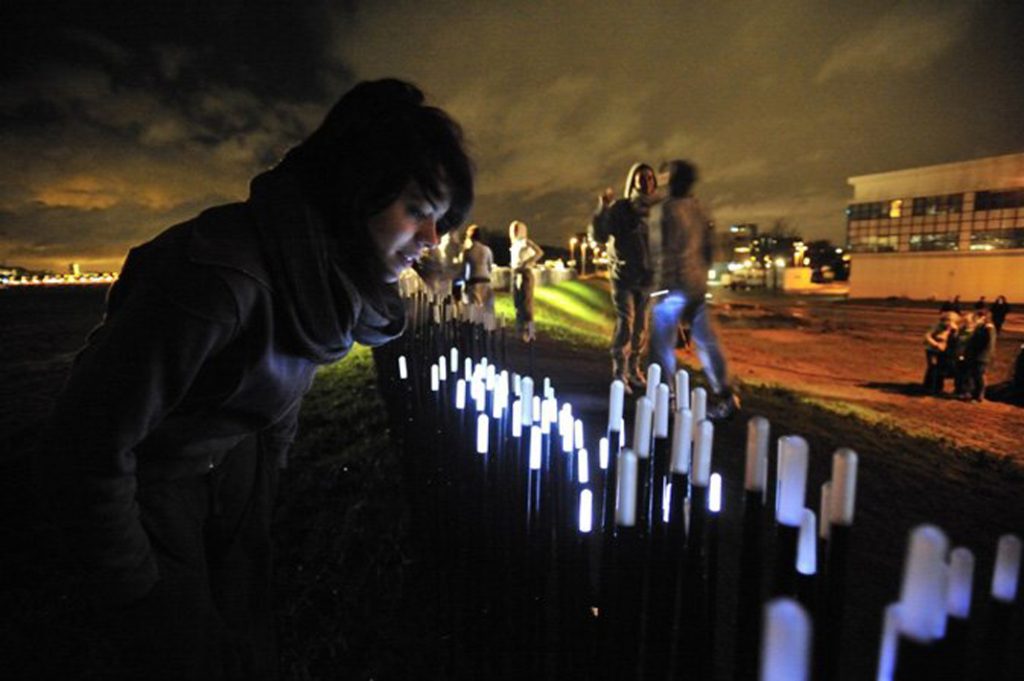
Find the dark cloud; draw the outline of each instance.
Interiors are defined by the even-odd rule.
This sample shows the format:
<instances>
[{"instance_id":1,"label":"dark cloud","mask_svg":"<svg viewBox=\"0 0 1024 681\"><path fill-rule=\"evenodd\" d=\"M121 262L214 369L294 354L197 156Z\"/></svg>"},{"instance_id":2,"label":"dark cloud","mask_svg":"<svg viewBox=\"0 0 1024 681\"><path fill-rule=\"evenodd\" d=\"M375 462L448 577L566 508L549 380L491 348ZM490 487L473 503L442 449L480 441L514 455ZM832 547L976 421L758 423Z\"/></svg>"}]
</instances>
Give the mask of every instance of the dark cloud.
<instances>
[{"instance_id":1,"label":"dark cloud","mask_svg":"<svg viewBox=\"0 0 1024 681\"><path fill-rule=\"evenodd\" d=\"M205 204L244 197L248 179L309 133L339 94L357 79L392 76L413 80L464 124L480 171L474 219L501 230L514 218L525 219L542 240L558 244L586 224L597 192L607 185L621 188L622 176L634 160L692 159L702 170L698 190L721 224L785 220L811 238L842 240L848 176L1024 150L1024 75L1016 27L1024 16L1020 3L942 1L830 3L802 0L766 3L711 2L623 4L614 2L364 2L256 0L149 2L8 2L0 53L0 257L62 262L87 252L116 262L127 247Z\"/></svg>"}]
</instances>

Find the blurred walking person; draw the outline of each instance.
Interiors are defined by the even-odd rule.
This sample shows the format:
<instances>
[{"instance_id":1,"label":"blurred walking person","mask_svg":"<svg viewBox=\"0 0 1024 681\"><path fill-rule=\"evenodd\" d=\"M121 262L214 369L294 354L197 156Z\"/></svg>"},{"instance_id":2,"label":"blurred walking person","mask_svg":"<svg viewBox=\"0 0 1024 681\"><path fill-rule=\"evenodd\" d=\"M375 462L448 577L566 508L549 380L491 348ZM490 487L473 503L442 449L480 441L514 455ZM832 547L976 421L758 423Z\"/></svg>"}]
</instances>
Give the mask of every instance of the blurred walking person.
<instances>
[{"instance_id":1,"label":"blurred walking person","mask_svg":"<svg viewBox=\"0 0 1024 681\"><path fill-rule=\"evenodd\" d=\"M627 174L622 197L616 200L612 189L608 188L599 197L599 203L589 228L590 238L600 243L606 243L610 262L611 293L616 313L616 324L611 343L612 372L614 377L623 380L629 392L631 388L642 388L645 384L644 367L642 361L647 341L647 317L649 297L653 280L653 270L649 250L649 228L648 221L652 207L662 199L657 190L657 180L653 169L645 163L635 163Z\"/></svg>"},{"instance_id":2,"label":"blurred walking person","mask_svg":"<svg viewBox=\"0 0 1024 681\"><path fill-rule=\"evenodd\" d=\"M653 360L661 365L663 377L673 377L677 366L675 354L681 320L689 323L691 340L715 400L708 408L708 418L718 420L730 417L739 407L739 400L731 388L726 361L706 303L707 278L712 256L713 222L691 191L698 177L694 164L678 159L669 164L669 197L662 208L660 250L654 255L658 265L658 280L659 288L653 313L652 350Z\"/></svg>"},{"instance_id":3,"label":"blurred walking person","mask_svg":"<svg viewBox=\"0 0 1024 681\"><path fill-rule=\"evenodd\" d=\"M491 283L491 273L493 266L493 252L483 241L483 230L479 225L473 224L466 230L466 239L468 246L463 253L462 258L464 265L464 299L467 304L474 304L482 306L487 313L494 315L494 295Z\"/></svg>"},{"instance_id":4,"label":"blurred walking person","mask_svg":"<svg viewBox=\"0 0 1024 681\"><path fill-rule=\"evenodd\" d=\"M534 298L535 276L532 269L544 255L543 249L528 237L528 229L526 224L518 220L514 220L509 225L510 249L510 261L513 298L516 314L516 330L524 342L532 342L535 337L534 314Z\"/></svg>"},{"instance_id":5,"label":"blurred walking person","mask_svg":"<svg viewBox=\"0 0 1024 681\"><path fill-rule=\"evenodd\" d=\"M997 334L996 330L989 318L989 314L987 308L980 308L973 313L973 328L965 343L963 370L965 374L965 381L963 399L971 399L981 403L984 399L986 384L986 374L988 366L994 357Z\"/></svg>"}]
</instances>

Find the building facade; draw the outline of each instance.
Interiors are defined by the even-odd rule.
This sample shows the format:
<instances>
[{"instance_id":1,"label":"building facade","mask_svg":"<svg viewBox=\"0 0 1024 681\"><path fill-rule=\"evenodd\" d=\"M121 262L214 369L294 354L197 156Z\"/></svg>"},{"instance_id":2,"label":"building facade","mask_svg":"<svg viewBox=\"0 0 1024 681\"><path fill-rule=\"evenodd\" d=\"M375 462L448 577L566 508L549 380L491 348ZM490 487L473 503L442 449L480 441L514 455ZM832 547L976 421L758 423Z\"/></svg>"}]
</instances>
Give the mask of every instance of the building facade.
<instances>
[{"instance_id":1,"label":"building facade","mask_svg":"<svg viewBox=\"0 0 1024 681\"><path fill-rule=\"evenodd\" d=\"M1001 294L1015 300L1024 300L1024 153L852 177L848 181L854 188L854 199L847 209L847 246L851 256L850 297L896 297L945 299L959 294L964 301L984 295L990 300Z\"/></svg>"}]
</instances>

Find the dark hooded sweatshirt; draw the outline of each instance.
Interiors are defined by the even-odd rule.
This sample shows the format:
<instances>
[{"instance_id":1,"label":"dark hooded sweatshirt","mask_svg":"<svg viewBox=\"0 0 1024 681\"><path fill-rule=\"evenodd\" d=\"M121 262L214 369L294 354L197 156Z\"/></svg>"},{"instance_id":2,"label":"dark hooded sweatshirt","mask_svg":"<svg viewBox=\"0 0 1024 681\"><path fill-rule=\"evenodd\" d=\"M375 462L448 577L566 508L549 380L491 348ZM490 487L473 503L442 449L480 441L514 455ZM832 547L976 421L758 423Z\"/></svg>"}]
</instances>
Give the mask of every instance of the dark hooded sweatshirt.
<instances>
[{"instance_id":1,"label":"dark hooded sweatshirt","mask_svg":"<svg viewBox=\"0 0 1024 681\"><path fill-rule=\"evenodd\" d=\"M648 223L651 207L661 199L660 195L644 195L633 188L634 177L643 164L635 163L626 176L623 197L606 207L600 205L592 220L589 231L592 239L607 245L610 262L610 279L622 287L646 287L652 284L654 274L649 251L649 230Z\"/></svg>"},{"instance_id":2,"label":"dark hooded sweatshirt","mask_svg":"<svg viewBox=\"0 0 1024 681\"><path fill-rule=\"evenodd\" d=\"M110 289L104 321L90 335L57 402L38 469L61 525L90 573L100 598L119 603L144 595L158 579L156 562L138 516L135 495L139 483L201 475L219 464L226 453L246 437L258 435L263 446L282 463L294 436L300 400L310 386L317 366L342 359L355 342L377 346L401 334L404 323L401 301L392 287L384 287L370 306L345 271L345 257L289 172L278 169L255 178L248 201L213 208L130 251L118 282Z\"/></svg>"}]
</instances>

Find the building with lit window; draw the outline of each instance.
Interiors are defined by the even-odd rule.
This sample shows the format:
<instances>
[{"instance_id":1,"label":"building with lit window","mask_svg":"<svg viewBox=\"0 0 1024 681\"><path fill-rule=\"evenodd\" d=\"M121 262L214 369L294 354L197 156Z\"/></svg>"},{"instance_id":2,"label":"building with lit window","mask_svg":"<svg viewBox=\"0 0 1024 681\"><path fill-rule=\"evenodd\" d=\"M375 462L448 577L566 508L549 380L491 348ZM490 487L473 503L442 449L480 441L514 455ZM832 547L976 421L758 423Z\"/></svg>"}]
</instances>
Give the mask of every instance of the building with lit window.
<instances>
[{"instance_id":1,"label":"building with lit window","mask_svg":"<svg viewBox=\"0 0 1024 681\"><path fill-rule=\"evenodd\" d=\"M854 188L853 202L847 207L847 246L851 254L850 297L897 297L946 299L958 294L966 301L985 295L990 300L1001 294L1013 300L1024 300L1024 153L859 176L847 180Z\"/></svg>"}]
</instances>

